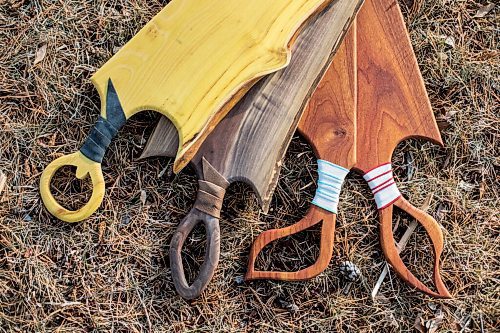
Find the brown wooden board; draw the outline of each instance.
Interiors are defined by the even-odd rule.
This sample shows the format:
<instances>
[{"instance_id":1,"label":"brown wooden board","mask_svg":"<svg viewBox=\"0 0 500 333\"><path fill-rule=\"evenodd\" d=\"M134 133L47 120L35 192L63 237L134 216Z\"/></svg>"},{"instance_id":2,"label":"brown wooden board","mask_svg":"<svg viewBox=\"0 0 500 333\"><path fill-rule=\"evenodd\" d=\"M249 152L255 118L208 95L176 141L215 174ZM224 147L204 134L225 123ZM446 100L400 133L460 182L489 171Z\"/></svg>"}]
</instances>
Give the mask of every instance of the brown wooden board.
<instances>
[{"instance_id":1,"label":"brown wooden board","mask_svg":"<svg viewBox=\"0 0 500 333\"><path fill-rule=\"evenodd\" d=\"M206 198L214 198L213 208L205 211L206 219L215 217L214 211L220 210L219 195L232 181L245 181L253 187L266 211L277 181L283 156L296 129L301 113L330 61L361 4L363 0L337 0L323 12L299 35L294 45L292 60L287 68L263 79L240 101L205 141L192 161L200 180L206 180L204 171L209 170L222 176L216 178L224 181L216 184L218 193L203 194L203 204L197 203L190 214L197 214L199 222L203 222L208 229L214 224L209 224L200 217L200 207L210 206ZM184 239L196 223L184 224L194 219L188 216L180 225L180 232L174 235L171 248L174 282L178 291L186 298L193 298L198 296L211 278L216 265L216 260L201 268L202 274L195 282L192 287L188 286L182 271L180 253ZM177 148L177 134L173 126L166 119L162 119L154 132L145 149L142 157L157 156L174 156ZM214 237L219 237L218 231L213 231ZM212 249L211 256L218 257L218 253L212 256L216 249Z\"/></svg>"},{"instance_id":2,"label":"brown wooden board","mask_svg":"<svg viewBox=\"0 0 500 333\"><path fill-rule=\"evenodd\" d=\"M385 163L390 163L392 155L397 145L402 141L409 138L423 138L442 145L442 141L419 68L411 44L399 6L392 0L368 0L358 16L357 44L358 50L358 70L357 147L357 163L355 168L364 174ZM401 196L389 206L379 210L380 223L381 245L387 260L394 268L398 275L411 285L428 294L437 297L451 297L440 276L440 258L444 244L442 231L438 223L428 214L416 208ZM392 214L394 205L414 217L424 227L432 242L434 250L434 281L437 292L432 291L421 282L409 271L399 255L392 231Z\"/></svg>"},{"instance_id":3,"label":"brown wooden board","mask_svg":"<svg viewBox=\"0 0 500 333\"><path fill-rule=\"evenodd\" d=\"M356 45L355 22L353 24L342 45L336 54L331 65L313 95L300 121L298 130L311 145L317 158L337 164L347 169L351 169L356 162ZM325 270L329 263L333 252L333 248L336 214L319 207L313 204L304 218L296 224L286 228L269 230L259 235L253 244L250 252L248 268L246 276L246 280L263 279L292 280L303 280L312 278ZM259 271L255 269L255 261L261 250L271 242L292 235L322 222L320 252L316 264L296 272Z\"/></svg>"},{"instance_id":4,"label":"brown wooden board","mask_svg":"<svg viewBox=\"0 0 500 333\"><path fill-rule=\"evenodd\" d=\"M354 59L351 63L344 61L334 62L331 67L346 66L344 70L328 70L332 78L345 72L349 78L343 78L344 82L352 87L340 89L326 76L311 100L311 105L326 105L315 110L319 115L310 116L306 113L299 128L311 142L317 156L321 159L328 159L349 165L364 174L376 167L390 162L392 154L398 143L409 138L424 138L440 144L442 142L419 69L410 42L399 7L393 0L367 0L357 18L355 44L356 52L351 53ZM430 295L437 297L451 297L440 277L439 261L443 246L443 237L438 223L429 215L413 206L400 195L395 201L379 210L381 239L381 246L388 261L399 275L409 284ZM318 213L322 210L313 206L309 215L303 221L286 228L267 231L258 237L251 250L247 279L265 278L292 280L310 278L325 269L331 256L332 236L325 235L325 232L333 232L334 228L331 216ZM316 264L299 272L267 272L255 271L254 265L256 258L263 247L272 241L301 231L317 223L323 218L320 255ZM422 224L431 239L434 250L434 281L437 292L431 290L416 278L406 267L399 255L392 232L392 221L393 205L405 211ZM337 136L345 132L346 116L351 110L356 110L356 114L351 117L356 119L356 137L354 146L348 141L340 145ZM318 118L327 117L330 102L334 111L338 107L345 108L344 112L330 112L331 121L324 121L324 126ZM352 109L352 103L343 104L344 101L350 101L354 90L356 94L356 108ZM321 126L331 127L329 134L321 135ZM345 147L356 147L356 163L351 157L353 152ZM325 88L329 83L332 88L326 95L331 94L331 98L325 98ZM353 62L355 62L356 71L350 71ZM350 140L348 135L343 140Z\"/></svg>"}]
</instances>

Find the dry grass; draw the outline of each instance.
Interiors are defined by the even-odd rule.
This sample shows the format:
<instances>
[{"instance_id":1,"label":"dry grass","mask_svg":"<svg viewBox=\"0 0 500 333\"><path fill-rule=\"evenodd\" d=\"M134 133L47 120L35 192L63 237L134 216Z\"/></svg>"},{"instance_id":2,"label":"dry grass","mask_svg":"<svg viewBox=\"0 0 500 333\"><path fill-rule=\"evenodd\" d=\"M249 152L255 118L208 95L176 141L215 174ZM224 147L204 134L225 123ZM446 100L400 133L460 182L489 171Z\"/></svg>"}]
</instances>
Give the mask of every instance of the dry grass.
<instances>
[{"instance_id":1,"label":"dry grass","mask_svg":"<svg viewBox=\"0 0 500 333\"><path fill-rule=\"evenodd\" d=\"M314 188L314 158L307 145L297 137L289 150L270 216L263 216L249 187L239 184L233 185L225 201L222 225L222 250L220 266L213 281L201 299L188 303L177 296L171 280L167 251L170 238L178 222L193 204L196 182L192 170L187 169L177 176L171 175L171 160L157 159L136 161L157 117L147 113L133 118L113 143L104 165L107 188L105 202L99 212L83 223L67 225L51 217L42 206L37 188L41 170L58 155L76 151L98 116L98 97L88 77L168 1L78 1L4 0L0 2L0 169L7 175L7 187L0 199L0 332L12 332L271 331L275 332L306 331L386 332L411 331L418 315L425 321L435 317L434 308L442 308L444 318L439 331L479 332L481 325L491 333L499 327L499 226L498 201L500 63L499 58L498 6L484 18L472 18L482 3L474 0L408 0L402 5L421 67L447 147L412 141L401 144L394 156L401 191L415 204L421 206L429 192L435 194L429 210L445 228L446 246L442 272L455 298L437 302L410 289L391 274L375 302L369 296L384 263L378 242L376 211L366 185L359 176L352 176L343 193L336 237L335 256L325 273L306 283L261 282L241 283L251 242L261 231L290 224L304 215ZM307 232L265 251L260 266L297 268L305 265L317 251L317 232ZM421 232L411 238L403 258L424 281L430 281L430 248ZM344 296L345 282L339 277L338 264L348 258L361 268L364 278ZM59 197L83 201L86 195L77 194L88 185L69 181L71 175L65 171L57 188L72 194ZM200 231L194 234L187 262L193 269L203 256ZM33 65L37 49L46 44L48 53L39 64ZM404 225L408 217L399 214L395 219ZM148 196L144 205L141 201L141 190Z\"/></svg>"}]
</instances>

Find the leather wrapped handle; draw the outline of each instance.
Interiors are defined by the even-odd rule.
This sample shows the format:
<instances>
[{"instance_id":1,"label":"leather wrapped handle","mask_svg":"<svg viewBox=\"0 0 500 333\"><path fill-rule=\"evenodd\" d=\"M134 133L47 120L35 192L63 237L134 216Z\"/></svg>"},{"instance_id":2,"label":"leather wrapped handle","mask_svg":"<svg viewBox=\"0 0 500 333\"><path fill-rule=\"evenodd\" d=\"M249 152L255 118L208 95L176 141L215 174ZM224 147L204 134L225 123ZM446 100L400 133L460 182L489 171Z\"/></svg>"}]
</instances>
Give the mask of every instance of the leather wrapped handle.
<instances>
[{"instance_id":1,"label":"leather wrapped handle","mask_svg":"<svg viewBox=\"0 0 500 333\"><path fill-rule=\"evenodd\" d=\"M380 239L382 248L387 261L388 261L399 276L410 285L431 296L441 298L451 298L451 295L442 280L440 272L440 259L444 245L444 238L440 227L436 220L431 216L423 211L415 207L401 196L393 205L379 211L380 223ZM425 229L432 243L434 251L434 281L437 292L431 290L410 272L400 257L393 234L392 225L393 207L395 206L406 212L418 221Z\"/></svg>"},{"instance_id":2,"label":"leather wrapped handle","mask_svg":"<svg viewBox=\"0 0 500 333\"><path fill-rule=\"evenodd\" d=\"M307 214L303 219L295 224L285 228L266 231L259 235L253 244L250 253L247 272L245 280L269 279L291 281L298 281L310 279L320 274L327 268L333 253L334 233L335 229L336 215L319 207L312 205ZM318 259L314 264L306 268L296 272L259 271L255 270L255 263L256 259L263 248L272 242L303 231L322 222L320 252Z\"/></svg>"},{"instance_id":3,"label":"leather wrapped handle","mask_svg":"<svg viewBox=\"0 0 500 333\"><path fill-rule=\"evenodd\" d=\"M219 219L209 215L195 208L193 208L185 218L180 223L171 241L169 254L172 274L174 284L177 291L183 298L190 300L199 297L211 280L214 274L218 264L220 256L220 232ZM186 279L181 253L185 242L191 231L200 223L203 223L206 231L207 238L207 242L204 261L200 268L200 272L193 283L189 285Z\"/></svg>"},{"instance_id":4,"label":"leather wrapped handle","mask_svg":"<svg viewBox=\"0 0 500 333\"><path fill-rule=\"evenodd\" d=\"M170 259L172 275L175 287L179 294L184 298L190 300L199 297L212 279L219 262L220 254L220 231L219 220L225 194L225 189L229 186L229 182L203 157L201 163L202 175L199 181L199 187L196 200L193 207L186 217L180 223L171 241L170 248ZM186 279L181 255L184 244L191 231L200 223L204 224L207 237L207 242L204 261L200 267L200 271L193 284L189 285Z\"/></svg>"}]
</instances>

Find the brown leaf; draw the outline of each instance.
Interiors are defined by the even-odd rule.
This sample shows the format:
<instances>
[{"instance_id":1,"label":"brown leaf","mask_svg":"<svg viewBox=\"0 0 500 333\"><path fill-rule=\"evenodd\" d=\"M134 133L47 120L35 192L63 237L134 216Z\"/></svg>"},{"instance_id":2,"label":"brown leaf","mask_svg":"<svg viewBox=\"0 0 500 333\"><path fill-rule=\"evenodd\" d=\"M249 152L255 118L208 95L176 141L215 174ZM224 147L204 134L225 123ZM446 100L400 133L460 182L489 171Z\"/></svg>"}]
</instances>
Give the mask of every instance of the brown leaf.
<instances>
[{"instance_id":1,"label":"brown leaf","mask_svg":"<svg viewBox=\"0 0 500 333\"><path fill-rule=\"evenodd\" d=\"M447 129L451 126L451 124L449 120L444 118L441 118L437 119L437 124L440 131L443 131Z\"/></svg>"},{"instance_id":2,"label":"brown leaf","mask_svg":"<svg viewBox=\"0 0 500 333\"><path fill-rule=\"evenodd\" d=\"M422 333L426 333L424 323L422 316L422 313L419 313L416 318L415 320L414 327L418 332Z\"/></svg>"},{"instance_id":3,"label":"brown leaf","mask_svg":"<svg viewBox=\"0 0 500 333\"><path fill-rule=\"evenodd\" d=\"M24 166L26 177L30 178L31 176L31 167L30 167L28 159L26 159L24 163Z\"/></svg>"},{"instance_id":4,"label":"brown leaf","mask_svg":"<svg viewBox=\"0 0 500 333\"><path fill-rule=\"evenodd\" d=\"M104 238L104 234L106 229L106 223L103 221L102 220L99 224L98 232L99 234L99 242L102 243Z\"/></svg>"},{"instance_id":5,"label":"brown leaf","mask_svg":"<svg viewBox=\"0 0 500 333\"><path fill-rule=\"evenodd\" d=\"M49 146L54 147L55 145L57 134L58 133L54 133L51 137L49 142Z\"/></svg>"},{"instance_id":6,"label":"brown leaf","mask_svg":"<svg viewBox=\"0 0 500 333\"><path fill-rule=\"evenodd\" d=\"M423 333L436 333L442 323L444 318L444 314L441 308L437 308L434 306L430 306L429 308L434 311L434 318L427 320L423 319L423 314L421 311L417 316L414 325L414 327L418 332Z\"/></svg>"},{"instance_id":7,"label":"brown leaf","mask_svg":"<svg viewBox=\"0 0 500 333\"><path fill-rule=\"evenodd\" d=\"M441 309L438 309L436 312L435 318L429 320L425 323L425 327L426 327L428 331L426 332L431 333L436 333L443 321L444 317L444 315Z\"/></svg>"},{"instance_id":8,"label":"brown leaf","mask_svg":"<svg viewBox=\"0 0 500 333\"><path fill-rule=\"evenodd\" d=\"M47 44L46 43L41 46L41 48L40 46L36 52L35 59L33 65L35 65L41 62L45 58L47 51Z\"/></svg>"},{"instance_id":9,"label":"brown leaf","mask_svg":"<svg viewBox=\"0 0 500 333\"><path fill-rule=\"evenodd\" d=\"M482 179L480 184L479 193L479 198L481 201L483 197L486 189L486 184L484 179L484 175L482 175Z\"/></svg>"},{"instance_id":10,"label":"brown leaf","mask_svg":"<svg viewBox=\"0 0 500 333\"><path fill-rule=\"evenodd\" d=\"M479 8L475 15L474 14L473 18L482 18L486 16L495 6L495 4L491 3L490 3Z\"/></svg>"}]
</instances>

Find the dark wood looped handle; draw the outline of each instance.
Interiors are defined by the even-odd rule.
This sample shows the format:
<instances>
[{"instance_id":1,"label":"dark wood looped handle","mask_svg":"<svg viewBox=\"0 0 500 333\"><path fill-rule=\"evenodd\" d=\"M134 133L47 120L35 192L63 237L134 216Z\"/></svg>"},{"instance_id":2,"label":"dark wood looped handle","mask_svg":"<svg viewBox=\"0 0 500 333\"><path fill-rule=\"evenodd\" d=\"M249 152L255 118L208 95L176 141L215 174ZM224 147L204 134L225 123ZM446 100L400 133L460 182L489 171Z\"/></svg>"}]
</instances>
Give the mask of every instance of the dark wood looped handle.
<instances>
[{"instance_id":1,"label":"dark wood looped handle","mask_svg":"<svg viewBox=\"0 0 500 333\"><path fill-rule=\"evenodd\" d=\"M392 205L384 209L379 211L380 221L380 239L382 248L387 261L389 262L399 276L410 285L431 296L441 298L451 298L451 295L442 280L440 272L440 259L444 245L444 238L440 227L436 220L431 216L423 211L415 207L402 197ZM393 234L392 226L393 206L395 206L409 214L419 222L425 229L432 243L434 251L434 281L437 292L433 291L426 286L410 272L402 260L397 249Z\"/></svg>"},{"instance_id":2,"label":"dark wood looped handle","mask_svg":"<svg viewBox=\"0 0 500 333\"><path fill-rule=\"evenodd\" d=\"M177 292L184 298L190 300L199 297L211 280L214 274L218 264L220 255L220 232L219 219L202 212L194 207L185 218L180 223L172 239L170 246L170 261L173 280ZM187 238L191 231L200 223L204 224L207 237L207 242L204 261L201 266L199 274L193 283L189 285L186 279L181 255L182 249Z\"/></svg>"},{"instance_id":3,"label":"dark wood looped handle","mask_svg":"<svg viewBox=\"0 0 500 333\"><path fill-rule=\"evenodd\" d=\"M313 205L302 220L291 226L280 229L269 230L259 235L253 244L250 254L247 273L245 279L248 280L267 279L291 281L297 281L310 279L320 274L327 268L333 253L334 234L335 228L336 215L323 209ZM256 259L263 248L272 242L277 240L303 231L322 222L320 252L318 259L313 265L296 272L257 271L256 272L255 267Z\"/></svg>"}]
</instances>

